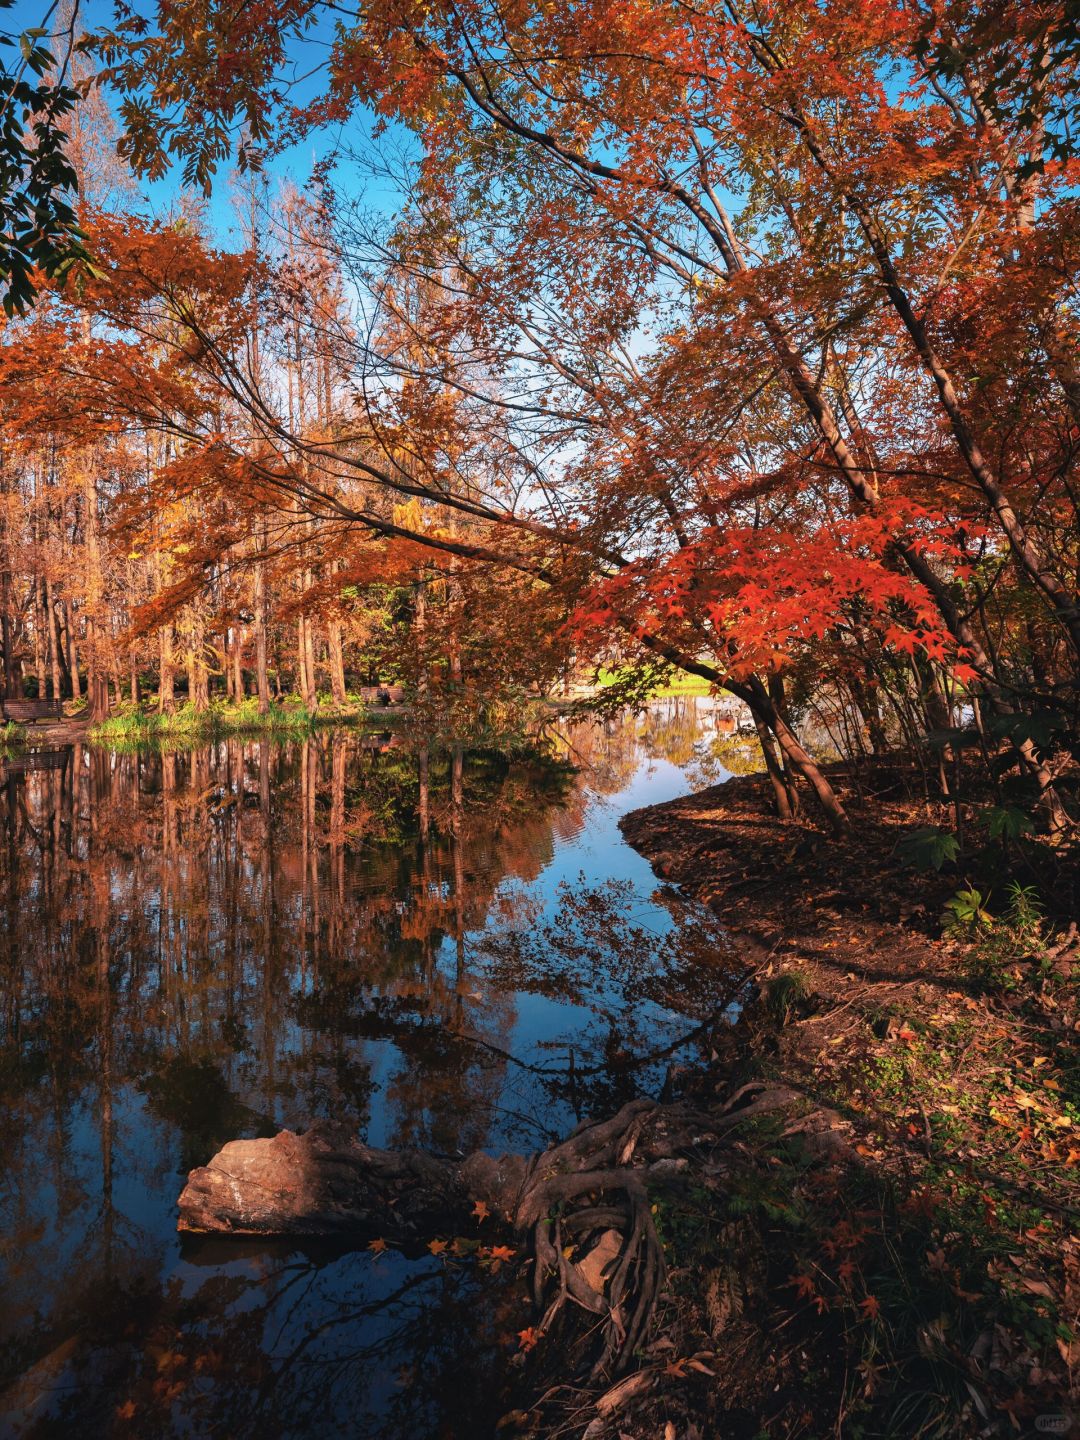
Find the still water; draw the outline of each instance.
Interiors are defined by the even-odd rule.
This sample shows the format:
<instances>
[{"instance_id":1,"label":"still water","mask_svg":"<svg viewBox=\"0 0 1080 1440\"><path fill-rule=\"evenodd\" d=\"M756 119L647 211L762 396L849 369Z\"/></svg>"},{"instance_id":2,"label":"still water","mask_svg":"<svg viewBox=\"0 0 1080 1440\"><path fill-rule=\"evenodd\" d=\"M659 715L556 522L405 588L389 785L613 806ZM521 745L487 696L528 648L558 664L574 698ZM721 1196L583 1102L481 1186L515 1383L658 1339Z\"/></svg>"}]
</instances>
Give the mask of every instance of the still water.
<instances>
[{"instance_id":1,"label":"still water","mask_svg":"<svg viewBox=\"0 0 1080 1440\"><path fill-rule=\"evenodd\" d=\"M229 1139L337 1117L374 1145L532 1151L564 1133L582 1117L659 1086L671 1061L693 1051L695 1025L735 1001L737 966L708 920L665 891L617 831L620 815L725 776L730 724L711 700L658 701L644 717L559 728L548 760L429 750L404 738L339 731L292 743L234 738L177 754L77 748L52 757L52 769L0 771L0 1435L445 1436L489 1434L502 1409L515 1331L530 1322L517 1287L428 1255L326 1247L179 1239L175 1204L186 1173Z\"/></svg>"}]
</instances>

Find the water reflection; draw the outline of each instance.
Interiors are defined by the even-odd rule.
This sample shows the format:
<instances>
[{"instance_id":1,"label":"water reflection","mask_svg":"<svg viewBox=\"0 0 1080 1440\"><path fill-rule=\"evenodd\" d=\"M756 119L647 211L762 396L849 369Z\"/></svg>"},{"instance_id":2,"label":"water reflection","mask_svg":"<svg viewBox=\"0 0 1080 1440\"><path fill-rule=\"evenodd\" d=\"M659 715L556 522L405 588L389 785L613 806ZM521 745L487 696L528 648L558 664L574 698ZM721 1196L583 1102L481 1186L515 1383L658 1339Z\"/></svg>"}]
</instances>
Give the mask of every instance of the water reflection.
<instances>
[{"instance_id":1,"label":"water reflection","mask_svg":"<svg viewBox=\"0 0 1080 1440\"><path fill-rule=\"evenodd\" d=\"M3 1309L0 1319L0 1409L13 1433L199 1434L453 1434L464 1416L480 1435L501 1410L506 1338L523 1325L517 1292L484 1286L485 1305L476 1307L476 1277L426 1258L178 1244L174 1212L181 1176L230 1137L343 1117L375 1144L530 1149L592 1110L658 1081L679 1044L734 994L733 968L719 938L655 890L649 868L619 840L615 821L626 810L723 774L717 748L729 725L709 702L662 703L640 719L564 730L554 748L577 766L435 751L387 737L327 733L299 744L234 739L180 753L116 753L76 747L29 768L0 771L0 878L6 915L0 945L0 1109Z\"/></svg>"}]
</instances>

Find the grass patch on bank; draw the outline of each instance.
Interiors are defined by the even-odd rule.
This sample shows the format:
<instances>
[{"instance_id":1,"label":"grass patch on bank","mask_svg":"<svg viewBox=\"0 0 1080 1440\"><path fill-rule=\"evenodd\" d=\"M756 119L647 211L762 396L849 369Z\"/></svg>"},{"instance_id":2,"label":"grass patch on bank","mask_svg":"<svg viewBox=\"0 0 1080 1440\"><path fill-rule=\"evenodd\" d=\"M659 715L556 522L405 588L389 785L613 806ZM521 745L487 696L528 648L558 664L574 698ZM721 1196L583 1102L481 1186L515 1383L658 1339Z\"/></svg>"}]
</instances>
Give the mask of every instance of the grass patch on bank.
<instances>
[{"instance_id":1,"label":"grass patch on bank","mask_svg":"<svg viewBox=\"0 0 1080 1440\"><path fill-rule=\"evenodd\" d=\"M650 698L663 698L680 695L697 696L708 696L713 692L709 682L702 677L692 674L677 672L650 692ZM624 669L613 670L603 666L597 673L597 684L602 689L608 689L623 682L627 673Z\"/></svg>"},{"instance_id":2,"label":"grass patch on bank","mask_svg":"<svg viewBox=\"0 0 1080 1440\"><path fill-rule=\"evenodd\" d=\"M90 740L107 743L152 741L159 738L180 738L244 732L309 733L320 725L358 722L365 715L361 708L318 707L314 712L308 710L299 697L289 696L280 702L272 703L267 714L260 714L256 697L250 697L240 702L213 700L205 711L189 703L182 704L173 711L164 713L145 707L129 707L114 714L90 730Z\"/></svg>"},{"instance_id":3,"label":"grass patch on bank","mask_svg":"<svg viewBox=\"0 0 1080 1440\"><path fill-rule=\"evenodd\" d=\"M0 755L14 752L22 748L27 736L26 727L11 721L7 721L0 728Z\"/></svg>"}]
</instances>

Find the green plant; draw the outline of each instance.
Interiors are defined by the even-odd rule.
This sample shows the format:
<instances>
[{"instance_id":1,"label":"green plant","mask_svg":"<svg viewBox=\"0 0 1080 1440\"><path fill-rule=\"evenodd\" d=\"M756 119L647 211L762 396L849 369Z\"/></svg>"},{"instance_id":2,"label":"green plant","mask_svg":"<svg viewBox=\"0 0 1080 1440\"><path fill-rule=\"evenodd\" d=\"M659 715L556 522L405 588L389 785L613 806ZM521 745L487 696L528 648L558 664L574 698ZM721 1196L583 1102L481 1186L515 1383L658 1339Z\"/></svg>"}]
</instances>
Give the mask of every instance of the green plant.
<instances>
[{"instance_id":1,"label":"green plant","mask_svg":"<svg viewBox=\"0 0 1080 1440\"><path fill-rule=\"evenodd\" d=\"M991 806L985 813L983 819L991 839L1017 840L1021 835L1033 832L1034 822L1025 810L1015 805Z\"/></svg>"},{"instance_id":2,"label":"green plant","mask_svg":"<svg viewBox=\"0 0 1080 1440\"><path fill-rule=\"evenodd\" d=\"M959 852L959 843L955 834L932 827L920 827L901 838L896 847L896 853L901 863L922 871L940 871L944 864L955 860Z\"/></svg>"},{"instance_id":3,"label":"green plant","mask_svg":"<svg viewBox=\"0 0 1080 1440\"><path fill-rule=\"evenodd\" d=\"M1004 918L1011 927L1027 936L1040 934L1044 908L1035 886L1023 886L1014 881L1008 886L1009 902Z\"/></svg>"},{"instance_id":4,"label":"green plant","mask_svg":"<svg viewBox=\"0 0 1080 1440\"><path fill-rule=\"evenodd\" d=\"M1017 963L1042 952L1042 929L1043 905L1036 889L1014 881L1007 888L1008 902L996 919L985 911L981 897L976 890L958 892L945 908L956 918L945 920L945 933L953 938L974 939L975 943L969 957L968 967L973 979L988 989L1015 989L1022 975ZM973 906L972 897L979 897Z\"/></svg>"},{"instance_id":5,"label":"green plant","mask_svg":"<svg viewBox=\"0 0 1080 1440\"><path fill-rule=\"evenodd\" d=\"M0 728L0 752L13 750L21 746L26 737L26 728L12 721L7 721Z\"/></svg>"},{"instance_id":6,"label":"green plant","mask_svg":"<svg viewBox=\"0 0 1080 1440\"><path fill-rule=\"evenodd\" d=\"M786 1025L806 1003L809 993L804 977L797 972L785 971L771 979L766 986L765 1005L771 1015L779 1025Z\"/></svg>"},{"instance_id":7,"label":"green plant","mask_svg":"<svg viewBox=\"0 0 1080 1440\"><path fill-rule=\"evenodd\" d=\"M987 898L976 888L972 886L957 891L945 904L942 920L944 934L950 938L968 938L980 931L991 929L995 919L986 907Z\"/></svg>"}]
</instances>

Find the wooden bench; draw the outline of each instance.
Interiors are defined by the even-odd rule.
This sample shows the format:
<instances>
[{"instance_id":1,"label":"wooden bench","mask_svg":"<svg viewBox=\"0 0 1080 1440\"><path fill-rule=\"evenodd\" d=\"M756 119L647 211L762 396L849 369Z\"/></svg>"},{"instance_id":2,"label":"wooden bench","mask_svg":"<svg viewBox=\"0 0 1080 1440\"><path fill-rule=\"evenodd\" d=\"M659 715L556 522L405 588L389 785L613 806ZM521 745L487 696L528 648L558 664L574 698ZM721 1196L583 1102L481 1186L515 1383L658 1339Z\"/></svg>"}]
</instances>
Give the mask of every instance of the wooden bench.
<instances>
[{"instance_id":1,"label":"wooden bench","mask_svg":"<svg viewBox=\"0 0 1080 1440\"><path fill-rule=\"evenodd\" d=\"M42 719L60 720L62 713L60 700L0 698L0 719L20 724L30 724Z\"/></svg>"},{"instance_id":2,"label":"wooden bench","mask_svg":"<svg viewBox=\"0 0 1080 1440\"><path fill-rule=\"evenodd\" d=\"M63 770L71 753L67 748L60 750L34 750L22 755L10 756L0 761L0 767L6 774L27 773L40 771Z\"/></svg>"},{"instance_id":3,"label":"wooden bench","mask_svg":"<svg viewBox=\"0 0 1080 1440\"><path fill-rule=\"evenodd\" d=\"M387 706L401 703L404 697L404 691L403 686L381 684L373 686L359 686L359 693L361 701L367 705Z\"/></svg>"}]
</instances>

